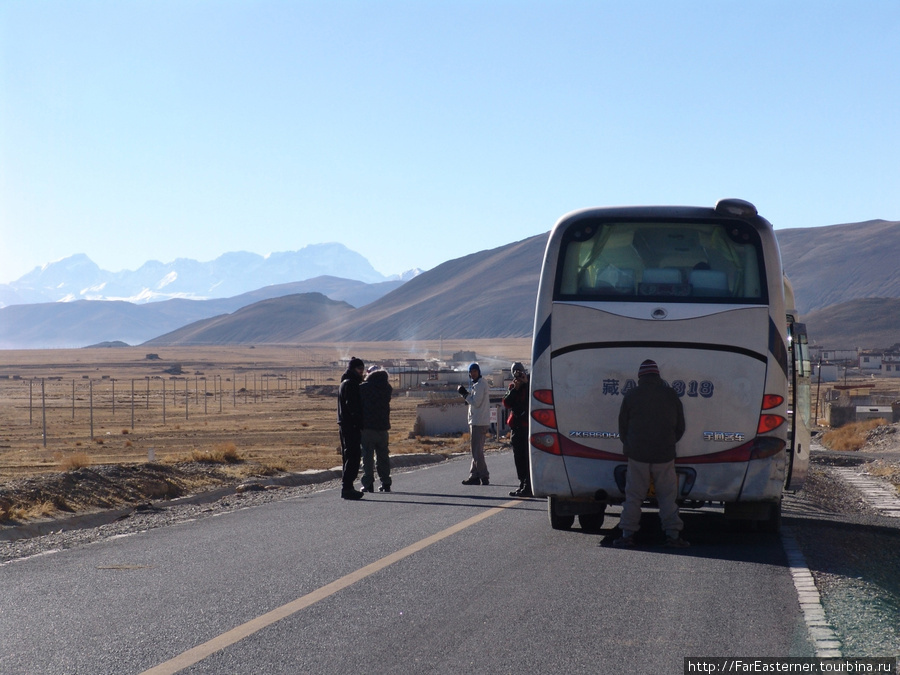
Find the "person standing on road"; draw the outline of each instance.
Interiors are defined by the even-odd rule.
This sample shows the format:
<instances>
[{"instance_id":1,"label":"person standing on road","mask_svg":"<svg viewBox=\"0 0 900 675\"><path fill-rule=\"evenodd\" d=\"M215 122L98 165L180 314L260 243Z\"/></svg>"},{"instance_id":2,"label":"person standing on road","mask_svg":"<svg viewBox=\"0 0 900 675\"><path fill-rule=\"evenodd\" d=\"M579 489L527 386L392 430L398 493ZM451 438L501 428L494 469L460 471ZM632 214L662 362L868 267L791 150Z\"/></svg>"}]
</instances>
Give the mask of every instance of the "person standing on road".
<instances>
[{"instance_id":1,"label":"person standing on road","mask_svg":"<svg viewBox=\"0 0 900 675\"><path fill-rule=\"evenodd\" d=\"M514 362L511 369L513 379L503 399L504 408L509 411L507 422L510 428L510 432L513 455L519 485L518 489L510 492L509 496L520 497L531 497L529 455L528 443L529 411L529 379L523 363Z\"/></svg>"},{"instance_id":2,"label":"person standing on road","mask_svg":"<svg viewBox=\"0 0 900 675\"><path fill-rule=\"evenodd\" d=\"M365 369L365 363L359 358L351 357L347 369L342 376L338 396L338 421L342 453L342 485L341 498L351 500L357 500L363 498L363 493L355 489L355 481L359 473L361 454L361 435L363 420L362 409L359 391Z\"/></svg>"},{"instance_id":3,"label":"person standing on road","mask_svg":"<svg viewBox=\"0 0 900 675\"><path fill-rule=\"evenodd\" d=\"M469 366L468 371L471 382L471 389L467 390L463 385L458 386L458 391L465 399L468 405L468 421L470 432L470 443L472 458L469 477L461 482L465 485L489 485L489 473L486 463L484 452L485 439L490 426L490 413L489 386L482 376L479 364L473 363Z\"/></svg>"},{"instance_id":4,"label":"person standing on road","mask_svg":"<svg viewBox=\"0 0 900 675\"><path fill-rule=\"evenodd\" d=\"M648 359L642 362L639 369L637 386L626 393L621 404L618 421L620 439L628 462L626 477L625 500L620 519L621 537L612 543L617 547L635 547L634 536L640 527L641 509L652 480L655 490L662 526L667 538L666 546L682 548L690 545L681 536L683 523L679 516L677 502L678 480L675 470L676 445L685 432L685 421L682 403L675 391L662 379L656 362Z\"/></svg>"},{"instance_id":5,"label":"person standing on road","mask_svg":"<svg viewBox=\"0 0 900 675\"><path fill-rule=\"evenodd\" d=\"M376 470L381 483L378 491L390 493L392 482L390 471L389 444L390 414L392 387L389 383L388 372L371 365L365 380L360 384L359 389L362 407L363 423L361 438L363 472L362 485L362 492L374 492L374 475Z\"/></svg>"}]
</instances>

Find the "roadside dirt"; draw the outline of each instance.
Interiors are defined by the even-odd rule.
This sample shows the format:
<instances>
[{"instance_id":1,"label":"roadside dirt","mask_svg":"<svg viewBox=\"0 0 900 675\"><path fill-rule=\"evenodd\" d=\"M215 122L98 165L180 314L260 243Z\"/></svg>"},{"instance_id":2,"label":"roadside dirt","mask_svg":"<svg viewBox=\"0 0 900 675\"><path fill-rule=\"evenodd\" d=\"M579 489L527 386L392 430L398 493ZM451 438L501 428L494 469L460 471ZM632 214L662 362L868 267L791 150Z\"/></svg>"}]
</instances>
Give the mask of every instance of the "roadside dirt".
<instances>
[{"instance_id":1,"label":"roadside dirt","mask_svg":"<svg viewBox=\"0 0 900 675\"><path fill-rule=\"evenodd\" d=\"M132 465L100 465L10 481L0 485L0 524L13 524L43 517L58 517L102 509L109 509L157 500L170 500L193 493L236 484L252 476L272 475L272 471L260 465L239 464L233 466L199 462L190 462L170 465L155 463Z\"/></svg>"}]
</instances>

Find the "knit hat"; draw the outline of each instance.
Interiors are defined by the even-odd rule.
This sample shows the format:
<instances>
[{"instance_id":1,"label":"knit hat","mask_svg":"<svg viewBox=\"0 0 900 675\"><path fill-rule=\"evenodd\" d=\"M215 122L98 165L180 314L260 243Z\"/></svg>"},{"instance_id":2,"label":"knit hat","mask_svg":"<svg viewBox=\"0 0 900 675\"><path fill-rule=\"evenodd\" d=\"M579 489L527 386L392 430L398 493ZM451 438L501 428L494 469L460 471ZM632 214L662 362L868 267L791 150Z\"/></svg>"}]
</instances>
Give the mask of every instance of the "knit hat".
<instances>
[{"instance_id":1,"label":"knit hat","mask_svg":"<svg viewBox=\"0 0 900 675\"><path fill-rule=\"evenodd\" d=\"M367 373L370 374L380 369L378 365L372 365L367 369Z\"/></svg>"},{"instance_id":2,"label":"knit hat","mask_svg":"<svg viewBox=\"0 0 900 675\"><path fill-rule=\"evenodd\" d=\"M356 357L351 357L349 364L349 370L356 370L360 368L364 368L364 361Z\"/></svg>"},{"instance_id":3,"label":"knit hat","mask_svg":"<svg viewBox=\"0 0 900 675\"><path fill-rule=\"evenodd\" d=\"M648 359L644 361L640 366L638 374L639 378L648 375L655 375L659 376L660 373L657 365L655 361Z\"/></svg>"},{"instance_id":4,"label":"knit hat","mask_svg":"<svg viewBox=\"0 0 900 675\"><path fill-rule=\"evenodd\" d=\"M520 362L514 362L511 367L511 374L514 376L517 371L521 371L522 373L526 372L525 366Z\"/></svg>"}]
</instances>

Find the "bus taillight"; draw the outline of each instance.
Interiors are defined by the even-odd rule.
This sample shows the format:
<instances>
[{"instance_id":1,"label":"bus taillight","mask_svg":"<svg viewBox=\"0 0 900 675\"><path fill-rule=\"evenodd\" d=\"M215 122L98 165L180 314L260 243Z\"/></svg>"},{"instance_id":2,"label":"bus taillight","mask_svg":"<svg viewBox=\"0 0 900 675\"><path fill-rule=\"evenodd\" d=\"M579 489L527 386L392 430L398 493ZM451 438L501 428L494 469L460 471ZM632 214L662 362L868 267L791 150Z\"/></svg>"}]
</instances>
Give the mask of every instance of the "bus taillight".
<instances>
[{"instance_id":1,"label":"bus taillight","mask_svg":"<svg viewBox=\"0 0 900 675\"><path fill-rule=\"evenodd\" d=\"M767 414L760 415L757 433L761 434L773 431L779 427L785 422L785 418L779 415Z\"/></svg>"},{"instance_id":2,"label":"bus taillight","mask_svg":"<svg viewBox=\"0 0 900 675\"><path fill-rule=\"evenodd\" d=\"M557 429L557 423L555 415L555 409L551 408L546 409L537 409L532 412L532 418L544 426L550 428Z\"/></svg>"},{"instance_id":3,"label":"bus taillight","mask_svg":"<svg viewBox=\"0 0 900 675\"><path fill-rule=\"evenodd\" d=\"M538 401L544 404L549 405L553 405L553 393L552 389L544 389L540 390L535 390L533 393L533 397Z\"/></svg>"},{"instance_id":4,"label":"bus taillight","mask_svg":"<svg viewBox=\"0 0 900 675\"><path fill-rule=\"evenodd\" d=\"M561 455L561 450L558 438L558 434L554 433L540 433L531 435L531 444L536 448L546 453L557 455Z\"/></svg>"},{"instance_id":5,"label":"bus taillight","mask_svg":"<svg viewBox=\"0 0 900 675\"><path fill-rule=\"evenodd\" d=\"M784 397L779 395L773 394L767 394L763 396L762 409L767 410L780 406L784 401Z\"/></svg>"}]
</instances>

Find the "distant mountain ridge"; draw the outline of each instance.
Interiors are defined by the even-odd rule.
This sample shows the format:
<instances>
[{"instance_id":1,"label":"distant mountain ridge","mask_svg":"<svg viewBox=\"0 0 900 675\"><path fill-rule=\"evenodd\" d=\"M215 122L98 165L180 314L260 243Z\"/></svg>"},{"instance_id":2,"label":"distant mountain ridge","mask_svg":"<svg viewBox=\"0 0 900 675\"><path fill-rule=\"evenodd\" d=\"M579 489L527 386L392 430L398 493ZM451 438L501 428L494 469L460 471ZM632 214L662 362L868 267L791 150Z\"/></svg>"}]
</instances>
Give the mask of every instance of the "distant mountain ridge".
<instances>
[{"instance_id":1,"label":"distant mountain ridge","mask_svg":"<svg viewBox=\"0 0 900 675\"><path fill-rule=\"evenodd\" d=\"M134 271L109 272L101 269L86 254L78 254L36 268L12 283L0 285L0 307L47 302L86 300L117 300L140 304L176 298L202 300L232 297L267 286L301 281L322 276L328 276L374 284L392 280L404 280L415 276L420 270L412 270L398 277L389 278L376 271L366 258L337 242L307 246L297 251L279 252L265 256L246 252L229 252L207 263L181 257L167 264L150 260Z\"/></svg>"},{"instance_id":2,"label":"distant mountain ridge","mask_svg":"<svg viewBox=\"0 0 900 675\"><path fill-rule=\"evenodd\" d=\"M536 291L547 234L446 262L405 282L400 281L371 284L329 277L263 288L225 300L174 300L143 304L85 301L0 308L0 348L41 348L51 346L82 346L120 340L132 344L172 344L299 343L356 341L431 340L449 338L529 337L532 331ZM797 304L813 343L834 348L878 348L900 343L900 265L900 222L877 220L851 224L776 231L785 269L794 286ZM318 292L327 298L305 297Z\"/></svg>"},{"instance_id":3,"label":"distant mountain ridge","mask_svg":"<svg viewBox=\"0 0 900 675\"><path fill-rule=\"evenodd\" d=\"M539 235L522 241L449 261L420 275L364 307L342 312L340 307L330 307L330 315L320 312L301 323L291 316L306 300L292 296L276 298L266 303L265 324L271 327L267 335L257 334L254 343L350 342L438 340L442 337L465 338L526 337L531 335L539 272L547 236ZM148 344L152 346L230 344L231 336L244 329L247 318L242 311L227 316L202 320L151 340ZM256 319L262 321L262 314L255 314Z\"/></svg>"},{"instance_id":4,"label":"distant mountain ridge","mask_svg":"<svg viewBox=\"0 0 900 675\"><path fill-rule=\"evenodd\" d=\"M242 308L268 299L299 294L322 294L350 308L363 306L402 285L404 281L388 281L372 284L326 276L293 283L269 286L230 298L207 300L173 299L139 305L122 301L80 301L15 305L0 309L0 349L39 349L81 347L106 342L122 342L133 345L139 344L204 319L233 313Z\"/></svg>"}]
</instances>

